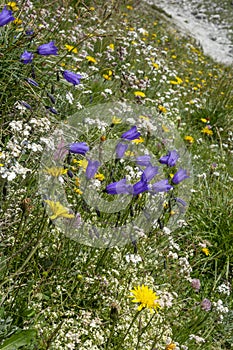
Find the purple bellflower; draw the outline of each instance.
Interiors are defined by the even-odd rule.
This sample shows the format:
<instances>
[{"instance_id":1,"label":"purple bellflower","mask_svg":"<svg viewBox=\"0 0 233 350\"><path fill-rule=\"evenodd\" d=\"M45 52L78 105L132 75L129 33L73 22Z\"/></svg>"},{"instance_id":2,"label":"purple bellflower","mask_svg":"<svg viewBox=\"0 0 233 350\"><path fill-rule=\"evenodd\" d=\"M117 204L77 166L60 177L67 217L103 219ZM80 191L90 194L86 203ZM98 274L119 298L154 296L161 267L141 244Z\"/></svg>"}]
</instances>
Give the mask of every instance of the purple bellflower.
<instances>
[{"instance_id":1,"label":"purple bellflower","mask_svg":"<svg viewBox=\"0 0 233 350\"><path fill-rule=\"evenodd\" d=\"M33 55L34 57L33 53L29 52L25 50L23 53L22 55L21 53L20 60L21 62L25 64L31 63L33 59Z\"/></svg>"},{"instance_id":2,"label":"purple bellflower","mask_svg":"<svg viewBox=\"0 0 233 350\"><path fill-rule=\"evenodd\" d=\"M140 133L137 131L137 127L135 126L132 127L132 128L121 135L121 139L122 138L126 140L131 140L138 139L140 137Z\"/></svg>"},{"instance_id":3,"label":"purple bellflower","mask_svg":"<svg viewBox=\"0 0 233 350\"><path fill-rule=\"evenodd\" d=\"M148 185L146 181L144 181L140 180L140 181L133 185L133 195L137 195L146 191L148 191Z\"/></svg>"},{"instance_id":4,"label":"purple bellflower","mask_svg":"<svg viewBox=\"0 0 233 350\"><path fill-rule=\"evenodd\" d=\"M80 79L83 77L79 74L77 74L71 71L66 70L62 73L63 75L63 76L68 82L73 84L74 86L80 84Z\"/></svg>"},{"instance_id":5,"label":"purple bellflower","mask_svg":"<svg viewBox=\"0 0 233 350\"><path fill-rule=\"evenodd\" d=\"M1 12L0 15L0 27L5 25L12 21L16 20L15 19L12 15L12 11L11 10L7 10L6 5Z\"/></svg>"},{"instance_id":6,"label":"purple bellflower","mask_svg":"<svg viewBox=\"0 0 233 350\"><path fill-rule=\"evenodd\" d=\"M160 169L156 166L152 166L151 163L144 171L142 175L141 180L145 182L148 182L153 179L153 178L157 173L158 175L158 169Z\"/></svg>"},{"instance_id":7,"label":"purple bellflower","mask_svg":"<svg viewBox=\"0 0 233 350\"><path fill-rule=\"evenodd\" d=\"M49 55L57 55L58 53L58 48L55 46L54 41L53 41L49 42L50 43L40 45L37 49L37 53L40 55L48 56Z\"/></svg>"},{"instance_id":8,"label":"purple bellflower","mask_svg":"<svg viewBox=\"0 0 233 350\"><path fill-rule=\"evenodd\" d=\"M69 145L69 150L71 153L85 155L88 150L89 152L89 147L85 142L82 142L78 143L73 143Z\"/></svg>"},{"instance_id":9,"label":"purple bellflower","mask_svg":"<svg viewBox=\"0 0 233 350\"><path fill-rule=\"evenodd\" d=\"M169 184L168 179L163 179L165 180L161 180L153 184L152 185L152 190L157 193L160 192L167 192L172 189L174 188Z\"/></svg>"},{"instance_id":10,"label":"purple bellflower","mask_svg":"<svg viewBox=\"0 0 233 350\"><path fill-rule=\"evenodd\" d=\"M90 160L88 160L88 165L86 169L86 178L89 179L93 178L95 175L100 165L100 162L95 160L94 161Z\"/></svg>"},{"instance_id":11,"label":"purple bellflower","mask_svg":"<svg viewBox=\"0 0 233 350\"><path fill-rule=\"evenodd\" d=\"M159 159L159 161L161 164L165 164L170 167L175 166L176 163L179 157L179 155L176 150L172 150L167 153L167 155L163 156Z\"/></svg>"},{"instance_id":12,"label":"purple bellflower","mask_svg":"<svg viewBox=\"0 0 233 350\"><path fill-rule=\"evenodd\" d=\"M136 159L136 161L137 165L142 166L148 166L152 163L150 163L150 159L151 159L149 155L145 155L141 156L138 156Z\"/></svg>"},{"instance_id":13,"label":"purple bellflower","mask_svg":"<svg viewBox=\"0 0 233 350\"><path fill-rule=\"evenodd\" d=\"M109 194L131 194L133 191L132 185L130 185L126 183L126 179L123 179L117 182L114 182L108 185L107 184L106 191Z\"/></svg>"},{"instance_id":14,"label":"purple bellflower","mask_svg":"<svg viewBox=\"0 0 233 350\"><path fill-rule=\"evenodd\" d=\"M118 143L116 147L116 154L117 158L122 158L124 155L128 147L128 145L127 144L119 143Z\"/></svg>"},{"instance_id":15,"label":"purple bellflower","mask_svg":"<svg viewBox=\"0 0 233 350\"><path fill-rule=\"evenodd\" d=\"M174 184L178 184L182 181L187 178L189 178L188 174L187 176L187 171L183 169L180 168L175 174L172 179L172 181Z\"/></svg>"}]
</instances>

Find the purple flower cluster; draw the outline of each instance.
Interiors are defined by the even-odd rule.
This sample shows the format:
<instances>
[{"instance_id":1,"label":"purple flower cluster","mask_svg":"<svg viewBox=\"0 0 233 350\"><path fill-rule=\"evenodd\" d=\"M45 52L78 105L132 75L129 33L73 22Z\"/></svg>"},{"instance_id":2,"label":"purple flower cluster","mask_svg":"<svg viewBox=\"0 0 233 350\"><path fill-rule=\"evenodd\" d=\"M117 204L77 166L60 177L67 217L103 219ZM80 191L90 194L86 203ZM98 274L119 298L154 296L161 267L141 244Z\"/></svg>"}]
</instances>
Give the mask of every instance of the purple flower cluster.
<instances>
[{"instance_id":1,"label":"purple flower cluster","mask_svg":"<svg viewBox=\"0 0 233 350\"><path fill-rule=\"evenodd\" d=\"M170 184L168 179L161 180L150 185L149 183L159 171L159 167L151 165L151 157L148 155L143 155L136 158L136 163L138 166L142 166L146 167L143 172L139 181L133 185L126 183L126 179L123 179L117 182L110 183L106 188L106 192L113 195L118 194L126 194L137 195L144 192L149 191L153 194L161 192L167 192L173 189L173 186ZM132 141L139 138L141 135L136 126L133 126L131 129L123 133L121 137L126 143L120 142L118 143L115 150L116 154L116 158L123 158L128 147L127 141ZM170 167L175 166L178 159L179 159L179 155L176 150L170 151L164 156L159 159L160 164L165 164ZM185 179L189 177L185 169L179 169L175 174L172 179L172 183L176 185ZM177 198L177 202L179 202L184 206L187 204L181 199Z\"/></svg>"}]
</instances>

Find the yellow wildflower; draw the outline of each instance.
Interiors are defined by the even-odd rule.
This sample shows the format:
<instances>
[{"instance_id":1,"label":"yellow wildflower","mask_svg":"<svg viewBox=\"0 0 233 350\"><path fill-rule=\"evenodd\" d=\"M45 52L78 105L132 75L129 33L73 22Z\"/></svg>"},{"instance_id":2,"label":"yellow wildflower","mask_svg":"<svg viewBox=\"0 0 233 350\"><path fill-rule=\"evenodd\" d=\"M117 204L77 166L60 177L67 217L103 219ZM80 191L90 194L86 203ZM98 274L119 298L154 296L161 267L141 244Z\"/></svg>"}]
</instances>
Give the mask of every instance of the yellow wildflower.
<instances>
[{"instance_id":1,"label":"yellow wildflower","mask_svg":"<svg viewBox=\"0 0 233 350\"><path fill-rule=\"evenodd\" d=\"M132 302L141 304L138 307L138 311L140 311L144 308L148 308L152 314L153 313L155 309L157 312L157 309L161 308L160 304L155 300L158 300L158 297L154 291L147 286L141 285L143 286L133 287L135 288L129 291L134 295L130 295L129 297L134 298L132 301Z\"/></svg>"},{"instance_id":2,"label":"yellow wildflower","mask_svg":"<svg viewBox=\"0 0 233 350\"><path fill-rule=\"evenodd\" d=\"M81 195L83 192L78 188L74 188L74 192Z\"/></svg>"},{"instance_id":3,"label":"yellow wildflower","mask_svg":"<svg viewBox=\"0 0 233 350\"><path fill-rule=\"evenodd\" d=\"M139 91L135 91L134 94L136 97L140 97L144 98L146 96L144 92Z\"/></svg>"},{"instance_id":4,"label":"yellow wildflower","mask_svg":"<svg viewBox=\"0 0 233 350\"><path fill-rule=\"evenodd\" d=\"M111 77L113 72L110 70L109 70L107 74L103 74L104 79L109 80L111 80Z\"/></svg>"},{"instance_id":5,"label":"yellow wildflower","mask_svg":"<svg viewBox=\"0 0 233 350\"><path fill-rule=\"evenodd\" d=\"M175 55L170 56L174 59L176 59L178 57Z\"/></svg>"},{"instance_id":6,"label":"yellow wildflower","mask_svg":"<svg viewBox=\"0 0 233 350\"><path fill-rule=\"evenodd\" d=\"M207 127L206 127L204 128L203 128L201 132L207 135L213 135L213 131Z\"/></svg>"},{"instance_id":7,"label":"yellow wildflower","mask_svg":"<svg viewBox=\"0 0 233 350\"><path fill-rule=\"evenodd\" d=\"M68 209L63 206L60 202L56 202L49 200L45 200L45 203L47 203L52 211L53 213L53 215L49 216L51 220L54 220L58 218L58 217L69 218L74 218L75 216L74 214L70 214Z\"/></svg>"},{"instance_id":8,"label":"yellow wildflower","mask_svg":"<svg viewBox=\"0 0 233 350\"><path fill-rule=\"evenodd\" d=\"M77 164L85 170L86 170L86 169L88 165L88 160L84 159L77 161Z\"/></svg>"},{"instance_id":9,"label":"yellow wildflower","mask_svg":"<svg viewBox=\"0 0 233 350\"><path fill-rule=\"evenodd\" d=\"M113 43L111 43L111 45L110 43L108 47L113 51L114 51L114 47L115 47Z\"/></svg>"},{"instance_id":10,"label":"yellow wildflower","mask_svg":"<svg viewBox=\"0 0 233 350\"><path fill-rule=\"evenodd\" d=\"M182 83L184 81L182 79L176 76L176 80L172 80L169 82L173 85L178 85Z\"/></svg>"},{"instance_id":11,"label":"yellow wildflower","mask_svg":"<svg viewBox=\"0 0 233 350\"><path fill-rule=\"evenodd\" d=\"M62 175L67 173L68 169L65 169L61 167L50 167L52 168L47 168L43 171L50 175L56 177L58 177Z\"/></svg>"},{"instance_id":12,"label":"yellow wildflower","mask_svg":"<svg viewBox=\"0 0 233 350\"><path fill-rule=\"evenodd\" d=\"M91 56L86 56L86 59L90 62L96 64L97 62L95 58Z\"/></svg>"},{"instance_id":13,"label":"yellow wildflower","mask_svg":"<svg viewBox=\"0 0 233 350\"><path fill-rule=\"evenodd\" d=\"M169 132L170 130L171 129L167 128L168 127L163 124L162 125L162 128L164 132Z\"/></svg>"},{"instance_id":14,"label":"yellow wildflower","mask_svg":"<svg viewBox=\"0 0 233 350\"><path fill-rule=\"evenodd\" d=\"M16 25L18 25L22 24L22 20L18 18L17 18L12 22Z\"/></svg>"},{"instance_id":15,"label":"yellow wildflower","mask_svg":"<svg viewBox=\"0 0 233 350\"><path fill-rule=\"evenodd\" d=\"M128 151L125 152L125 156L131 157L129 156L133 156L136 154L133 152L128 150Z\"/></svg>"},{"instance_id":16,"label":"yellow wildflower","mask_svg":"<svg viewBox=\"0 0 233 350\"><path fill-rule=\"evenodd\" d=\"M20 9L17 7L17 3L15 2L8 2L7 5L8 6L10 7L12 11L17 11Z\"/></svg>"},{"instance_id":17,"label":"yellow wildflower","mask_svg":"<svg viewBox=\"0 0 233 350\"><path fill-rule=\"evenodd\" d=\"M145 142L144 141L144 140L141 136L137 139L132 140L133 143L138 144Z\"/></svg>"},{"instance_id":18,"label":"yellow wildflower","mask_svg":"<svg viewBox=\"0 0 233 350\"><path fill-rule=\"evenodd\" d=\"M94 8L93 6L89 8L90 11L94 11L95 10L95 6Z\"/></svg>"},{"instance_id":19,"label":"yellow wildflower","mask_svg":"<svg viewBox=\"0 0 233 350\"><path fill-rule=\"evenodd\" d=\"M201 118L201 120L203 123L207 123L208 120L205 118Z\"/></svg>"},{"instance_id":20,"label":"yellow wildflower","mask_svg":"<svg viewBox=\"0 0 233 350\"><path fill-rule=\"evenodd\" d=\"M163 113L167 113L167 109L162 105L159 105L158 107L159 111L161 111Z\"/></svg>"},{"instance_id":21,"label":"yellow wildflower","mask_svg":"<svg viewBox=\"0 0 233 350\"><path fill-rule=\"evenodd\" d=\"M153 63L153 67L156 69L160 68L158 67L160 66L156 63Z\"/></svg>"},{"instance_id":22,"label":"yellow wildflower","mask_svg":"<svg viewBox=\"0 0 233 350\"><path fill-rule=\"evenodd\" d=\"M2 163L0 163L0 167L3 167L5 165Z\"/></svg>"},{"instance_id":23,"label":"yellow wildflower","mask_svg":"<svg viewBox=\"0 0 233 350\"><path fill-rule=\"evenodd\" d=\"M190 144L194 143L194 138L192 136L188 136L188 135L184 137L184 140L190 143Z\"/></svg>"},{"instance_id":24,"label":"yellow wildflower","mask_svg":"<svg viewBox=\"0 0 233 350\"><path fill-rule=\"evenodd\" d=\"M116 125L121 123L123 121L121 119L116 117L117 116L113 116L112 120L112 124Z\"/></svg>"},{"instance_id":25,"label":"yellow wildflower","mask_svg":"<svg viewBox=\"0 0 233 350\"><path fill-rule=\"evenodd\" d=\"M173 343L171 343L167 345L165 349L166 350L174 350L176 347L177 346Z\"/></svg>"},{"instance_id":26,"label":"yellow wildflower","mask_svg":"<svg viewBox=\"0 0 233 350\"><path fill-rule=\"evenodd\" d=\"M99 173L97 173L96 175L95 173L95 178L99 180L99 181L103 181L105 178L103 174Z\"/></svg>"},{"instance_id":27,"label":"yellow wildflower","mask_svg":"<svg viewBox=\"0 0 233 350\"><path fill-rule=\"evenodd\" d=\"M211 255L210 254L209 249L207 248L202 248L202 252L207 256Z\"/></svg>"},{"instance_id":28,"label":"yellow wildflower","mask_svg":"<svg viewBox=\"0 0 233 350\"><path fill-rule=\"evenodd\" d=\"M65 47L68 51L74 53L78 53L77 47L76 49L75 46L70 45L66 44Z\"/></svg>"},{"instance_id":29,"label":"yellow wildflower","mask_svg":"<svg viewBox=\"0 0 233 350\"><path fill-rule=\"evenodd\" d=\"M127 5L126 8L129 10L133 10L133 7L131 5Z\"/></svg>"}]
</instances>

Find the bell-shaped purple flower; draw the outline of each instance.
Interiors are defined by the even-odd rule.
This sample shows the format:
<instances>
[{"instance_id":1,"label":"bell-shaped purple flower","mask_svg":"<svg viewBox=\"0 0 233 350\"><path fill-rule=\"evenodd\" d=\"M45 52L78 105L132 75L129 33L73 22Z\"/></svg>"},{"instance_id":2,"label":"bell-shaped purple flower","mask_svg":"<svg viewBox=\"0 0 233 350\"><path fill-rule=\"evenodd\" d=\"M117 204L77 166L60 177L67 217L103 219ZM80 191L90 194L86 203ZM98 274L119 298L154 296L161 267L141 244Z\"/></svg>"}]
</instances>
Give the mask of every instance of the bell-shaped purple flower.
<instances>
[{"instance_id":1,"label":"bell-shaped purple flower","mask_svg":"<svg viewBox=\"0 0 233 350\"><path fill-rule=\"evenodd\" d=\"M144 155L142 156L138 156L136 159L136 161L137 165L142 166L149 166L151 164L150 161L151 157L148 155Z\"/></svg>"},{"instance_id":2,"label":"bell-shaped purple flower","mask_svg":"<svg viewBox=\"0 0 233 350\"><path fill-rule=\"evenodd\" d=\"M69 150L71 153L85 155L88 150L89 152L89 147L85 142L82 142L78 143L73 143L69 145Z\"/></svg>"},{"instance_id":3,"label":"bell-shaped purple flower","mask_svg":"<svg viewBox=\"0 0 233 350\"><path fill-rule=\"evenodd\" d=\"M53 41L49 42L50 43L40 45L37 49L37 53L41 55L47 56L48 55L57 55L58 53L58 48L55 46L54 41Z\"/></svg>"},{"instance_id":4,"label":"bell-shaped purple flower","mask_svg":"<svg viewBox=\"0 0 233 350\"><path fill-rule=\"evenodd\" d=\"M94 177L100 165L100 162L95 160L93 162L92 160L88 160L88 165L86 169L86 173L85 174L87 179L90 179Z\"/></svg>"},{"instance_id":5,"label":"bell-shaped purple flower","mask_svg":"<svg viewBox=\"0 0 233 350\"><path fill-rule=\"evenodd\" d=\"M5 25L12 21L16 20L15 19L12 15L12 11L11 10L7 10L6 5L1 12L0 15L0 27Z\"/></svg>"},{"instance_id":6,"label":"bell-shaped purple flower","mask_svg":"<svg viewBox=\"0 0 233 350\"><path fill-rule=\"evenodd\" d=\"M128 145L126 145L128 144L118 143L116 147L116 154L117 158L121 158L123 157L125 153L128 148Z\"/></svg>"},{"instance_id":7,"label":"bell-shaped purple flower","mask_svg":"<svg viewBox=\"0 0 233 350\"><path fill-rule=\"evenodd\" d=\"M187 178L189 178L188 174L187 176L187 171L183 169L179 169L175 174L172 179L172 181L174 184L178 184L182 181Z\"/></svg>"},{"instance_id":8,"label":"bell-shaped purple flower","mask_svg":"<svg viewBox=\"0 0 233 350\"><path fill-rule=\"evenodd\" d=\"M169 166L170 167L175 166L176 163L179 157L179 155L176 150L172 150L167 153L167 155L163 156L159 159L159 161L161 164L165 164Z\"/></svg>"},{"instance_id":9,"label":"bell-shaped purple flower","mask_svg":"<svg viewBox=\"0 0 233 350\"><path fill-rule=\"evenodd\" d=\"M122 138L126 140L131 140L138 139L140 137L140 133L137 131L137 127L135 126L132 127L132 128L121 135L121 139Z\"/></svg>"},{"instance_id":10,"label":"bell-shaped purple flower","mask_svg":"<svg viewBox=\"0 0 233 350\"><path fill-rule=\"evenodd\" d=\"M74 86L80 84L80 81L82 77L80 74L77 74L71 71L66 70L62 73L63 75L63 76L68 82L73 84Z\"/></svg>"},{"instance_id":11,"label":"bell-shaped purple flower","mask_svg":"<svg viewBox=\"0 0 233 350\"><path fill-rule=\"evenodd\" d=\"M165 180L161 180L153 184L152 185L152 190L157 193L160 192L167 192L172 189L174 188L169 184L168 179L163 179Z\"/></svg>"},{"instance_id":12,"label":"bell-shaped purple flower","mask_svg":"<svg viewBox=\"0 0 233 350\"><path fill-rule=\"evenodd\" d=\"M20 60L21 62L25 64L31 63L33 59L33 55L34 57L33 53L29 52L25 50L23 53L22 55L21 53Z\"/></svg>"},{"instance_id":13,"label":"bell-shaped purple flower","mask_svg":"<svg viewBox=\"0 0 233 350\"><path fill-rule=\"evenodd\" d=\"M153 178L157 173L158 175L158 169L160 169L156 166L152 166L151 163L144 171L142 175L141 180L145 182L148 182L153 179Z\"/></svg>"},{"instance_id":14,"label":"bell-shaped purple flower","mask_svg":"<svg viewBox=\"0 0 233 350\"><path fill-rule=\"evenodd\" d=\"M137 195L146 191L148 191L148 185L146 181L144 181L140 180L140 181L133 185L133 195Z\"/></svg>"},{"instance_id":15,"label":"bell-shaped purple flower","mask_svg":"<svg viewBox=\"0 0 233 350\"><path fill-rule=\"evenodd\" d=\"M126 179L123 179L117 182L114 182L108 185L107 184L106 191L109 194L131 194L133 190L132 185L130 185L126 183Z\"/></svg>"}]
</instances>

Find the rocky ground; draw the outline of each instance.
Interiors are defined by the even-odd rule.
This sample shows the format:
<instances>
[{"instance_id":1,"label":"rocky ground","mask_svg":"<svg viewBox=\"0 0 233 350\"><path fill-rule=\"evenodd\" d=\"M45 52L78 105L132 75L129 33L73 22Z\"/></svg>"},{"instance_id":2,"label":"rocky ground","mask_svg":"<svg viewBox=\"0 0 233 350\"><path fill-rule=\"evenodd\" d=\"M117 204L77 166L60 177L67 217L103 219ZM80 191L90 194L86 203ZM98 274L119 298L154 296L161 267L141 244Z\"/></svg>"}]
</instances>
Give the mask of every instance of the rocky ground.
<instances>
[{"instance_id":1,"label":"rocky ground","mask_svg":"<svg viewBox=\"0 0 233 350\"><path fill-rule=\"evenodd\" d=\"M192 36L199 42L202 47L205 54L209 55L217 61L229 65L233 63L233 0L227 0L220 1L216 0L206 0L202 1L198 0L153 0L149 2L162 9L171 16L178 28Z\"/></svg>"}]
</instances>

